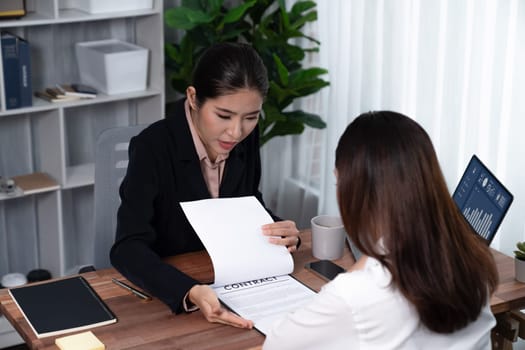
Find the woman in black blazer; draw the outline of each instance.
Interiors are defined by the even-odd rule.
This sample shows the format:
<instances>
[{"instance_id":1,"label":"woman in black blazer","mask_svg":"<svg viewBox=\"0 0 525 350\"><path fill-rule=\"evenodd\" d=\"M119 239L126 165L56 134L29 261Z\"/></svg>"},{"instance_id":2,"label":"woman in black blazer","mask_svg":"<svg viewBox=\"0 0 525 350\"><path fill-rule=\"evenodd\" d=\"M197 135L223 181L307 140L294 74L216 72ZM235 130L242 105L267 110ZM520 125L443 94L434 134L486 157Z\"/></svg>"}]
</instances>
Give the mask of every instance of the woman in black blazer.
<instances>
[{"instance_id":1,"label":"woman in black blazer","mask_svg":"<svg viewBox=\"0 0 525 350\"><path fill-rule=\"evenodd\" d=\"M200 309L209 321L224 323L239 327L251 328L254 324L222 308L213 290L161 260L165 257L204 249L203 245L184 215L179 202L221 197L256 196L264 206L262 196L258 189L261 173L258 119L268 87L267 72L259 56L249 45L225 43L213 46L204 53L193 71L193 85L187 88L186 98L177 102L174 111L164 119L154 123L131 140L127 173L120 187L121 204L118 213L116 240L109 254L114 267L133 283L148 291L168 305L176 313ZM294 221L282 221L270 212L276 222L263 227L263 232L272 243L284 245L292 252L296 250L300 241Z\"/></svg>"}]
</instances>

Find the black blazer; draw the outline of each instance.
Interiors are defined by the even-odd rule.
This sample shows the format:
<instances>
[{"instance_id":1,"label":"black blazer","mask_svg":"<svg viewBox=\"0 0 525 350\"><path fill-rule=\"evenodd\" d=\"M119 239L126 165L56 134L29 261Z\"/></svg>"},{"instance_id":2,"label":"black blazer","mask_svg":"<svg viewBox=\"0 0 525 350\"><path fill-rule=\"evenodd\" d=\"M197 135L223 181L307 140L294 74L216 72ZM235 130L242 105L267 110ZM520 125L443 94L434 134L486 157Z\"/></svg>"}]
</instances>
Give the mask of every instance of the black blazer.
<instances>
[{"instance_id":1,"label":"black blazer","mask_svg":"<svg viewBox=\"0 0 525 350\"><path fill-rule=\"evenodd\" d=\"M129 150L129 163L126 175L120 187L121 204L118 210L116 240L110 252L111 263L120 273L135 284L148 291L168 305L176 313L183 311L182 300L191 287L199 282L160 260L165 257L193 251L203 250L204 246L185 217L179 202L211 198L202 173L201 167L185 114L183 99L176 103L173 114L152 124L131 140ZM261 173L259 146L259 130L257 128L231 151L225 165L223 177L219 190L219 197L256 196L264 206L262 196L258 189Z\"/></svg>"}]
</instances>

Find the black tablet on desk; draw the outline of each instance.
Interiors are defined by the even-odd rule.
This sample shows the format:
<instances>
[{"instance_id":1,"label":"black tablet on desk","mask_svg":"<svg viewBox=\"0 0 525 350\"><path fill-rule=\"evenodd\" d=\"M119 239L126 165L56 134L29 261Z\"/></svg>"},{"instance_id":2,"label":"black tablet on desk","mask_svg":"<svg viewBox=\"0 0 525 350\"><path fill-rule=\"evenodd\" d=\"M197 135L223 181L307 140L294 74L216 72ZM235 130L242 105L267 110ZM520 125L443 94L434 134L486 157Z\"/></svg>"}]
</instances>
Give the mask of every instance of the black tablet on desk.
<instances>
[{"instance_id":1,"label":"black tablet on desk","mask_svg":"<svg viewBox=\"0 0 525 350\"><path fill-rule=\"evenodd\" d=\"M98 326L114 323L118 320L101 298L82 276L73 277L8 289L10 294L34 332L37 338L60 335L64 333L88 329Z\"/></svg>"},{"instance_id":2,"label":"black tablet on desk","mask_svg":"<svg viewBox=\"0 0 525 350\"><path fill-rule=\"evenodd\" d=\"M497 230L509 208L513 200L513 196L510 192L480 160L476 155L473 155L454 192L452 197L464 216L476 233L485 239L488 244L492 242Z\"/></svg>"}]
</instances>

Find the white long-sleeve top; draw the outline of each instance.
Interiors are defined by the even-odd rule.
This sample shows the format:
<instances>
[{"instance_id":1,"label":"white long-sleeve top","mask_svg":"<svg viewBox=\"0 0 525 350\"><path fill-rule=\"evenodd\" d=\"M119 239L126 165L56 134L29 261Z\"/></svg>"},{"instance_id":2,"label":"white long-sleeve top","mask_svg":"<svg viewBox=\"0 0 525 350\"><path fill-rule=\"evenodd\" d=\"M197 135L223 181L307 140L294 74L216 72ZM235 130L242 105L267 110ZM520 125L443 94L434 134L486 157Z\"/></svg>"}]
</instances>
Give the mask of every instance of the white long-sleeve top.
<instances>
[{"instance_id":1,"label":"white long-sleeve top","mask_svg":"<svg viewBox=\"0 0 525 350\"><path fill-rule=\"evenodd\" d=\"M400 292L390 286L391 274L375 259L368 257L363 269L341 274L328 284L305 306L289 314L275 324L269 333L263 346L264 350L279 349L325 349L329 350L344 349L358 350L387 349L417 350L422 349L445 349L450 350L491 349L490 331L495 324L495 318L491 312L488 299L477 320L466 327L451 334L439 334L431 331L422 325L415 309Z\"/></svg>"}]
</instances>

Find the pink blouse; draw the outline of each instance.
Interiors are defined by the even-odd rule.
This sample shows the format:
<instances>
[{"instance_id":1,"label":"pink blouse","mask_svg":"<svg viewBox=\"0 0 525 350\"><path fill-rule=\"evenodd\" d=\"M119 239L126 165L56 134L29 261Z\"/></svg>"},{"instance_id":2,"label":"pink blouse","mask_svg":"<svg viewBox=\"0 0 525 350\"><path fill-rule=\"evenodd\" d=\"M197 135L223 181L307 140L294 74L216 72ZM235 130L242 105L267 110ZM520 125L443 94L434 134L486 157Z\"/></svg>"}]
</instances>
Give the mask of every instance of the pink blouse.
<instances>
[{"instance_id":1,"label":"pink blouse","mask_svg":"<svg viewBox=\"0 0 525 350\"><path fill-rule=\"evenodd\" d=\"M212 198L217 198L219 195L219 187L221 182L224 169L225 161L228 157L228 154L219 154L214 163L209 158L205 148L193 124L188 99L185 102L185 112L192 137L200 162L203 175L209 191Z\"/></svg>"}]
</instances>

